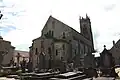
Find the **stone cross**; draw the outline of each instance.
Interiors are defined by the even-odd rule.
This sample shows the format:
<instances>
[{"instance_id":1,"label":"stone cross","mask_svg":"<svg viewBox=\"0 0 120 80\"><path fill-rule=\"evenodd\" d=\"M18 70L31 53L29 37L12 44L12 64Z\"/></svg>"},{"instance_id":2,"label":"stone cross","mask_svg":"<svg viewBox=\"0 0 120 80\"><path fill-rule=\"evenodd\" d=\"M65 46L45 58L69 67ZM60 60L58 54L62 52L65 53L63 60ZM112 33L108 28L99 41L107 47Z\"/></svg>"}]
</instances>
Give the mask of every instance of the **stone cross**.
<instances>
[{"instance_id":1,"label":"stone cross","mask_svg":"<svg viewBox=\"0 0 120 80\"><path fill-rule=\"evenodd\" d=\"M104 49L106 49L106 45L104 45Z\"/></svg>"},{"instance_id":2,"label":"stone cross","mask_svg":"<svg viewBox=\"0 0 120 80\"><path fill-rule=\"evenodd\" d=\"M17 64L18 68L19 66L20 62L19 64L20 60L20 58L21 56L19 52L16 56L17 58Z\"/></svg>"}]
</instances>

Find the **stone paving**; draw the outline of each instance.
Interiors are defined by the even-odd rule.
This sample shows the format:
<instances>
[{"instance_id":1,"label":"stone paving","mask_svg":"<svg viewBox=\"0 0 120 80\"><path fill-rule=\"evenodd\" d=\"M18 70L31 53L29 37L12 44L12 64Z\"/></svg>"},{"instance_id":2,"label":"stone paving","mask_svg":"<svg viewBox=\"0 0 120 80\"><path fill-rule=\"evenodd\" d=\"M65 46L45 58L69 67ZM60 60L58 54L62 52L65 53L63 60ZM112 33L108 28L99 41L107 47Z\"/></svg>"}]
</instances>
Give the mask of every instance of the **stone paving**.
<instances>
[{"instance_id":1,"label":"stone paving","mask_svg":"<svg viewBox=\"0 0 120 80\"><path fill-rule=\"evenodd\" d=\"M111 77L100 77L96 78L93 78L93 80L117 80L115 78ZM120 79L119 78L119 80L120 80Z\"/></svg>"}]
</instances>

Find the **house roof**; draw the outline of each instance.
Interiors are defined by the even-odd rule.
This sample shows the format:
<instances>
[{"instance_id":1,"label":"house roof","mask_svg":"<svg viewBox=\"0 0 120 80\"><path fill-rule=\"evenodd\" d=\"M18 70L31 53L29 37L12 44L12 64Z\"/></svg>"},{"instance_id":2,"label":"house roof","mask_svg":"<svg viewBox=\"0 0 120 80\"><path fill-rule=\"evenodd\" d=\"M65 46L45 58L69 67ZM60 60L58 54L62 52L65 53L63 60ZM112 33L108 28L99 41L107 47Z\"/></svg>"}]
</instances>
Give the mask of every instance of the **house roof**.
<instances>
[{"instance_id":1,"label":"house roof","mask_svg":"<svg viewBox=\"0 0 120 80\"><path fill-rule=\"evenodd\" d=\"M109 49L108 51L105 47L103 51L102 52L102 53L99 54L105 54L112 55L112 52L111 54Z\"/></svg>"}]
</instances>

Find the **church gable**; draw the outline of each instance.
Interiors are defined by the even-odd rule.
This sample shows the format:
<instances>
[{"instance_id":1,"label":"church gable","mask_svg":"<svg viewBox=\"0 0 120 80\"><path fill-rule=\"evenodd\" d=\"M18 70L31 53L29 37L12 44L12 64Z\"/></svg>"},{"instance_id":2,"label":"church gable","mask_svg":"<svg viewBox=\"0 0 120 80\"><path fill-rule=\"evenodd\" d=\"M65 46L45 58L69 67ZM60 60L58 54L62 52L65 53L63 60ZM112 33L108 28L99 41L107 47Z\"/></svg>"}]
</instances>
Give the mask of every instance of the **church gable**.
<instances>
[{"instance_id":1,"label":"church gable","mask_svg":"<svg viewBox=\"0 0 120 80\"><path fill-rule=\"evenodd\" d=\"M67 25L62 22L51 16L50 16L47 21L43 29L42 30L42 37L46 37L46 35L50 35L50 36L54 37L59 38L63 36L70 36L68 35L71 30L71 28ZM48 37L49 36L47 36L47 37Z\"/></svg>"},{"instance_id":2,"label":"church gable","mask_svg":"<svg viewBox=\"0 0 120 80\"><path fill-rule=\"evenodd\" d=\"M42 30L42 32L46 31L48 28L48 26L51 20L52 20L52 16L49 16L49 17Z\"/></svg>"}]
</instances>

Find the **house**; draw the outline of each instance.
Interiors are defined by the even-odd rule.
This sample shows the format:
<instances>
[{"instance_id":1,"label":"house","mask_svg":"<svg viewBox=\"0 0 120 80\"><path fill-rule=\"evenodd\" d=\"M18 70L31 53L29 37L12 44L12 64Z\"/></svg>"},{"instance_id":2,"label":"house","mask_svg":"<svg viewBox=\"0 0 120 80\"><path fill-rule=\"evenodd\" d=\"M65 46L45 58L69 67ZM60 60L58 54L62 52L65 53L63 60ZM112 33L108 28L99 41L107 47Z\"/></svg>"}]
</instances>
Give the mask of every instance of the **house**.
<instances>
[{"instance_id":1,"label":"house","mask_svg":"<svg viewBox=\"0 0 120 80\"><path fill-rule=\"evenodd\" d=\"M111 51L113 58L114 56L115 64L116 65L120 65L120 38L115 44L115 41L113 41L113 46L110 50L110 53Z\"/></svg>"},{"instance_id":2,"label":"house","mask_svg":"<svg viewBox=\"0 0 120 80\"><path fill-rule=\"evenodd\" d=\"M29 54L30 52L30 61L32 61L34 70L36 67L40 69L45 68L52 68L59 67L60 64L58 63L62 62L66 62L68 63L74 61L77 68L78 64L79 66L83 66L84 64L84 58L85 54L89 54L90 56L88 57L93 58L91 55L94 50L93 38L90 19L86 14L86 18L80 17L80 28L81 33L77 32L76 30L69 26L65 24L59 20L51 16L48 19L43 29L42 28L42 32L41 36L37 38L32 41L32 46L28 47L30 48Z\"/></svg>"},{"instance_id":3,"label":"house","mask_svg":"<svg viewBox=\"0 0 120 80\"><path fill-rule=\"evenodd\" d=\"M10 41L3 40L2 36L0 36L0 65L4 65L4 66L9 64L11 62L9 61L13 59L12 58L15 47L12 46Z\"/></svg>"},{"instance_id":4,"label":"house","mask_svg":"<svg viewBox=\"0 0 120 80\"><path fill-rule=\"evenodd\" d=\"M100 52L100 67L105 68L110 68L114 66L114 59L111 52L108 50L107 51L105 44L104 46L104 50L103 50L101 54Z\"/></svg>"}]
</instances>

